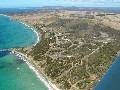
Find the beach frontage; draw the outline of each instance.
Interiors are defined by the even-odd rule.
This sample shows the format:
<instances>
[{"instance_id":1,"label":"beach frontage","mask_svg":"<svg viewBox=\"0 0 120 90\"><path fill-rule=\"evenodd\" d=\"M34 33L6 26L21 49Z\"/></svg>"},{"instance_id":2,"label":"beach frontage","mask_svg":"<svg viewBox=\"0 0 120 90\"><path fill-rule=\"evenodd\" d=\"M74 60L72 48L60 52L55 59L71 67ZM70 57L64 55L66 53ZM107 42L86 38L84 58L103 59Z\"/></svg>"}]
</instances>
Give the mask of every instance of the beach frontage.
<instances>
[{"instance_id":1,"label":"beach frontage","mask_svg":"<svg viewBox=\"0 0 120 90\"><path fill-rule=\"evenodd\" d=\"M11 53L15 54L17 57L26 62L30 69L32 69L36 75L45 85L49 90L61 90L57 87L56 86L55 84L54 84L47 78L46 77L39 69L39 65L38 67L37 65L32 59L27 57L28 56L23 54L23 53L15 51L16 50L12 50Z\"/></svg>"},{"instance_id":2,"label":"beach frontage","mask_svg":"<svg viewBox=\"0 0 120 90\"><path fill-rule=\"evenodd\" d=\"M40 80L47 86L49 90L60 90L56 85L51 82L49 78L46 77L44 73L40 70L38 65L37 64L33 59L34 58L31 58L27 57L27 54L23 54L22 52L17 51L17 48L13 49L12 47L11 52L13 53L21 59L25 61L28 65L30 69L32 69ZM30 28L35 32L37 36L37 40L35 44L32 46L24 47L26 48L30 48L36 46L36 44L40 42L41 36L40 37L41 33L37 33L39 32L37 30L32 28L32 26L30 26L23 22L18 20L19 22Z\"/></svg>"},{"instance_id":3,"label":"beach frontage","mask_svg":"<svg viewBox=\"0 0 120 90\"><path fill-rule=\"evenodd\" d=\"M24 26L26 27L24 28L23 29L24 32L22 33L26 32L24 30L25 28L26 31L30 29L32 33L30 34L34 33L36 39L33 41L32 41L34 39L31 39L31 43L32 42L33 42L35 43L27 46L27 43L26 46L23 47L18 45L17 47L11 47L4 49L5 48L1 49L0 50L1 52L5 52L9 51L10 53L15 55L16 56L21 60L25 61L25 63L30 67L28 68L32 69L32 70L36 75L36 79L38 77L44 84L48 89L49 90L60 90L56 87L55 86L55 85L50 82L46 77L39 69L37 65L32 59L33 58L28 58L27 55L27 53L25 54L21 52L17 52L17 49L20 48L30 48L36 46L36 44L40 42L40 33L36 32L38 31L34 29L30 26L25 23L20 21L16 21L16 20L11 17L13 16L3 15L5 14L0 14L1 16L5 16L3 18L5 17L5 19L10 21L11 23L12 21L17 23L21 25L21 29L23 25ZM37 89L39 90L39 88Z\"/></svg>"}]
</instances>

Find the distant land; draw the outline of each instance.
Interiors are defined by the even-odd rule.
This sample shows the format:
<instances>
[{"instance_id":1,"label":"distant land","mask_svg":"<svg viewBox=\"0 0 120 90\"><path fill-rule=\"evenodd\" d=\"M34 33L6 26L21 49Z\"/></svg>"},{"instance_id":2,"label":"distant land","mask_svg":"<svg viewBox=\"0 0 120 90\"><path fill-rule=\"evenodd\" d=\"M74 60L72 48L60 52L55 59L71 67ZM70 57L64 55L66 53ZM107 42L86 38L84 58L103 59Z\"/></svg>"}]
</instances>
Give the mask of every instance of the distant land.
<instances>
[{"instance_id":1,"label":"distant land","mask_svg":"<svg viewBox=\"0 0 120 90\"><path fill-rule=\"evenodd\" d=\"M5 13L3 14L8 13L6 14L10 13L8 14L13 13L11 14L16 13L33 13L31 12L35 13L33 12L38 12L46 10L66 10L81 11L99 11L113 13L120 13L120 7L76 7L74 6L70 7L56 6L45 6L41 7L27 7L13 8L0 8L0 13Z\"/></svg>"}]
</instances>

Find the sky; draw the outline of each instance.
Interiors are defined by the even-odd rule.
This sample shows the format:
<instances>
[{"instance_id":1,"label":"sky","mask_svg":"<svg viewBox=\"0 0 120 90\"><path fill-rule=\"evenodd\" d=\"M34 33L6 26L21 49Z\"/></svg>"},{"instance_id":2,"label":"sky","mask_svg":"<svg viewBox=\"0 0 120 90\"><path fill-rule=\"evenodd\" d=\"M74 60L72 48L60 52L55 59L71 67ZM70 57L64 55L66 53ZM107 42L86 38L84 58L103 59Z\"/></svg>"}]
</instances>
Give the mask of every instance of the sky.
<instances>
[{"instance_id":1,"label":"sky","mask_svg":"<svg viewBox=\"0 0 120 90\"><path fill-rule=\"evenodd\" d=\"M11 7L9 8L18 7L35 7L50 6L70 6L85 7L120 7L120 0L0 0L0 8L6 8Z\"/></svg>"}]
</instances>

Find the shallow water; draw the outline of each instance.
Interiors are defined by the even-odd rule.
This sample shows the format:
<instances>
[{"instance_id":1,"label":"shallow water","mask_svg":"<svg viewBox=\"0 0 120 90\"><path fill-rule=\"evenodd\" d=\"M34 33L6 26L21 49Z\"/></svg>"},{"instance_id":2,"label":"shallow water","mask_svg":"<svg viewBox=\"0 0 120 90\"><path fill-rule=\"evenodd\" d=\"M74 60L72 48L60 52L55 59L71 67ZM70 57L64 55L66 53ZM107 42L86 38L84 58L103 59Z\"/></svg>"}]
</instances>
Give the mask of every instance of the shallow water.
<instances>
[{"instance_id":1,"label":"shallow water","mask_svg":"<svg viewBox=\"0 0 120 90\"><path fill-rule=\"evenodd\" d=\"M14 54L9 51L2 51L5 49L21 47L25 47L34 45L38 41L38 37L36 33L30 28L23 24L14 20L11 20L9 17L0 15L0 90L48 90L47 86L41 81L40 80L32 69L29 68L28 64L24 61L22 60Z\"/></svg>"},{"instance_id":2,"label":"shallow water","mask_svg":"<svg viewBox=\"0 0 120 90\"><path fill-rule=\"evenodd\" d=\"M0 49L12 48L17 47L24 47L34 45L37 41L38 36L37 35L30 27L28 27L21 23L17 21L13 20L12 21L9 17L0 15Z\"/></svg>"},{"instance_id":3,"label":"shallow water","mask_svg":"<svg viewBox=\"0 0 120 90\"><path fill-rule=\"evenodd\" d=\"M27 64L26 65L25 61L19 59L18 57L11 53L10 55L9 51L0 51L0 54L2 53L2 55L0 55L0 85L0 90L47 90L47 88L45 86L39 79L33 71L33 70L29 68Z\"/></svg>"}]
</instances>

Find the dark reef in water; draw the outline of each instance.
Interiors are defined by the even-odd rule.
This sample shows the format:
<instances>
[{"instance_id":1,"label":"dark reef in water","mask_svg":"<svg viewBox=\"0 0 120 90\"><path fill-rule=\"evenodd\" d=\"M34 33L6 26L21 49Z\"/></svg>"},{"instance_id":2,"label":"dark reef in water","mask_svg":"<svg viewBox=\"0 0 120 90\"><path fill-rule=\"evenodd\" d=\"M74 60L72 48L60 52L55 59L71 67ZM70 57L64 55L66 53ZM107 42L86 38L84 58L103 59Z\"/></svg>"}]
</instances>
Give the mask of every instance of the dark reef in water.
<instances>
[{"instance_id":1,"label":"dark reef in water","mask_svg":"<svg viewBox=\"0 0 120 90\"><path fill-rule=\"evenodd\" d=\"M0 51L0 58L1 58L9 54L11 52L7 50L3 50L5 51Z\"/></svg>"}]
</instances>

